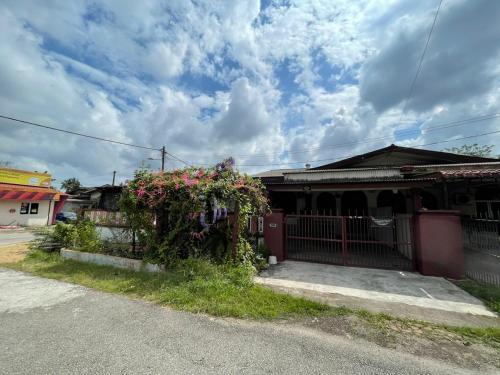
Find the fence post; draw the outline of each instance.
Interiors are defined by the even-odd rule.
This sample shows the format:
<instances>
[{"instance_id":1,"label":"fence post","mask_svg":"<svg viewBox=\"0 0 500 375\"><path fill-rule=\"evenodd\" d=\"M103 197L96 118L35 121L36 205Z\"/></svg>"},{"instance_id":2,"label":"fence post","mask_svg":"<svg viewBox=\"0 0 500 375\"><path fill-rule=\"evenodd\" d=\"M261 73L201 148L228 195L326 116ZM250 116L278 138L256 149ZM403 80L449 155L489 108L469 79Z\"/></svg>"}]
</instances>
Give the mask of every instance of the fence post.
<instances>
[{"instance_id":1,"label":"fence post","mask_svg":"<svg viewBox=\"0 0 500 375\"><path fill-rule=\"evenodd\" d=\"M271 254L272 255L276 256L278 261L282 261L285 259L284 240L285 240L284 227L286 227L285 223L285 219L282 210L273 209L272 213L265 216L264 219L264 240L266 245L269 249Z\"/></svg>"},{"instance_id":2,"label":"fence post","mask_svg":"<svg viewBox=\"0 0 500 375\"><path fill-rule=\"evenodd\" d=\"M437 276L458 279L462 278L464 274L464 254L462 240L462 231L459 212L446 210L420 210L417 214L417 259L418 271L424 275L429 276Z\"/></svg>"}]
</instances>

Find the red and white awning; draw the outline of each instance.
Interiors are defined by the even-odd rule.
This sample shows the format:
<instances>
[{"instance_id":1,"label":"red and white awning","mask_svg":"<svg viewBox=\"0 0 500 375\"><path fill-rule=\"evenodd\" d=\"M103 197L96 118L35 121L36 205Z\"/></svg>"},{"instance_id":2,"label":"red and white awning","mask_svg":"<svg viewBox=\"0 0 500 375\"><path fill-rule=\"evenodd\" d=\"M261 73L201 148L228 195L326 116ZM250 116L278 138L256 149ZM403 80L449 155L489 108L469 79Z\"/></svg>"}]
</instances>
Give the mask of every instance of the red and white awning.
<instances>
[{"instance_id":1,"label":"red and white awning","mask_svg":"<svg viewBox=\"0 0 500 375\"><path fill-rule=\"evenodd\" d=\"M53 200L58 201L62 193L54 189L50 188L35 187L29 186L16 185L4 184L0 184L0 200L15 200L34 201Z\"/></svg>"}]
</instances>

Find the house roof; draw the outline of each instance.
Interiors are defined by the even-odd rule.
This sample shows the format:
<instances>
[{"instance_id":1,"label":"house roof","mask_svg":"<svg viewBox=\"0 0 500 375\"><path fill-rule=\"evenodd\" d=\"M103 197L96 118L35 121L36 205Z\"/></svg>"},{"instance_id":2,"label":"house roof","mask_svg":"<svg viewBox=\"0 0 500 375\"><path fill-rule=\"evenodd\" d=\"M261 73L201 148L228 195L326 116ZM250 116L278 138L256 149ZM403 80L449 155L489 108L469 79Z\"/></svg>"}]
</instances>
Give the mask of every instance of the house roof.
<instances>
[{"instance_id":1,"label":"house roof","mask_svg":"<svg viewBox=\"0 0 500 375\"><path fill-rule=\"evenodd\" d=\"M90 189L86 192L101 191L120 191L122 190L122 186L118 185L114 185L106 184L105 185L97 186L98 187L87 188Z\"/></svg>"},{"instance_id":2,"label":"house roof","mask_svg":"<svg viewBox=\"0 0 500 375\"><path fill-rule=\"evenodd\" d=\"M425 159L429 161L424 164L445 164L468 163L494 162L499 160L498 159L488 158L476 156L464 155L446 152L420 149L407 147L397 146L393 144L390 146L352 157L335 162L312 168L312 170L348 168L354 168L358 165L365 162L369 159L373 159L384 155L395 154L405 154L411 157L413 156L415 160L420 159L419 161Z\"/></svg>"},{"instance_id":3,"label":"house roof","mask_svg":"<svg viewBox=\"0 0 500 375\"><path fill-rule=\"evenodd\" d=\"M403 179L404 177L401 172L399 167L391 168L383 167L385 168L369 168L347 169L315 170L305 170L297 172L286 172L283 179L285 182L294 181L312 182L319 181L361 181Z\"/></svg>"},{"instance_id":4,"label":"house roof","mask_svg":"<svg viewBox=\"0 0 500 375\"><path fill-rule=\"evenodd\" d=\"M392 145L391 146L341 161L314 168L286 169L273 170L261 173L254 176L261 178L266 185L294 184L307 183L317 184L326 183L364 183L405 181L407 182L426 181L446 179L481 178L500 178L500 161L496 159L454 154L450 153L409 148Z\"/></svg>"},{"instance_id":5,"label":"house roof","mask_svg":"<svg viewBox=\"0 0 500 375\"><path fill-rule=\"evenodd\" d=\"M298 168L294 169L278 169L261 172L253 175L253 177L261 178L280 177L281 177L286 173L300 172L306 170L305 168Z\"/></svg>"}]
</instances>

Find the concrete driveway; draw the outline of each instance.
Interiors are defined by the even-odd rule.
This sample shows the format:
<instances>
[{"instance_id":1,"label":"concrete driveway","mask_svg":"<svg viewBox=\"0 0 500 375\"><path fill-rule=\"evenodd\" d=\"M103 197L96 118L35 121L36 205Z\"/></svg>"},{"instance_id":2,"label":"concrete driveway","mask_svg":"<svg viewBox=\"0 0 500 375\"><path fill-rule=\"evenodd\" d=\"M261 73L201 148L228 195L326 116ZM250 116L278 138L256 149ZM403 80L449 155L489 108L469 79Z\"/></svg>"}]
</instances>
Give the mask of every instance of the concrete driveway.
<instances>
[{"instance_id":1,"label":"concrete driveway","mask_svg":"<svg viewBox=\"0 0 500 375\"><path fill-rule=\"evenodd\" d=\"M220 319L170 310L156 305L98 292L74 285L27 275L13 271L0 269L0 373L11 374L301 374L478 374L495 373L495 370L468 370L455 367L438 360L419 357L394 350L382 348L368 342L323 334L306 328L270 323L258 323L228 319Z\"/></svg>"},{"instance_id":2,"label":"concrete driveway","mask_svg":"<svg viewBox=\"0 0 500 375\"><path fill-rule=\"evenodd\" d=\"M261 284L289 291L296 291L311 297L322 297L327 302L331 301L336 305L340 303L384 312L393 313L419 319L424 319L435 316L437 322L444 323L450 323L450 313L457 314L469 314L474 316L494 318L496 314L488 310L482 302L443 278L423 276L417 273L363 268L358 268L338 266L292 261L285 261L262 273L256 280ZM471 325L478 325L478 319L471 318ZM424 316L422 311L429 311ZM460 320L457 324L464 324Z\"/></svg>"},{"instance_id":3,"label":"concrete driveway","mask_svg":"<svg viewBox=\"0 0 500 375\"><path fill-rule=\"evenodd\" d=\"M36 237L34 233L29 231L23 230L14 230L0 229L0 246L13 244L30 242L32 240Z\"/></svg>"}]
</instances>

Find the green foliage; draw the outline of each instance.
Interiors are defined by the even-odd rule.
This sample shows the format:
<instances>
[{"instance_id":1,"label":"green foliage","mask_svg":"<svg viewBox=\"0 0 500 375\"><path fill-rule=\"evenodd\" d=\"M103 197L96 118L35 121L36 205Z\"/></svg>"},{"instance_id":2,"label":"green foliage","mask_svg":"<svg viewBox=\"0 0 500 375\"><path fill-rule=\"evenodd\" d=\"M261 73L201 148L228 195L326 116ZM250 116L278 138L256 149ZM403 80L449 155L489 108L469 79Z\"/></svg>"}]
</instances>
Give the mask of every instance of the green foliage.
<instances>
[{"instance_id":1,"label":"green foliage","mask_svg":"<svg viewBox=\"0 0 500 375\"><path fill-rule=\"evenodd\" d=\"M54 253L50 254L35 251L21 262L6 266L20 270L51 278L79 284L107 292L123 294L170 306L181 310L230 317L262 319L284 318L294 316L316 315L329 312L330 308L324 304L275 292L270 289L253 284L252 277L255 271L253 266L227 263L218 265L206 260L190 258L173 262L167 272L158 274L126 270L66 260Z\"/></svg>"},{"instance_id":2,"label":"green foliage","mask_svg":"<svg viewBox=\"0 0 500 375\"><path fill-rule=\"evenodd\" d=\"M65 180L61 183L61 188L65 190L66 193L72 194L76 192L81 186L81 185L78 179L74 178L70 178Z\"/></svg>"},{"instance_id":3,"label":"green foliage","mask_svg":"<svg viewBox=\"0 0 500 375\"><path fill-rule=\"evenodd\" d=\"M457 154L474 156L485 157L491 157L492 152L495 145L480 145L474 142L474 144L459 146L461 147L455 147L443 149L444 152L448 152Z\"/></svg>"},{"instance_id":4,"label":"green foliage","mask_svg":"<svg viewBox=\"0 0 500 375\"><path fill-rule=\"evenodd\" d=\"M144 170L136 172L135 178L124 187L120 205L130 225L138 235L139 241L145 248L149 259L163 263L171 263L178 259L185 259L189 257L207 257L220 262L226 261L230 258L232 226L227 218L213 223L214 210L230 211L239 206L237 221L239 225L237 255L240 262L250 262L255 257L246 237L246 224L250 216L265 213L269 208L265 188L260 181L233 169L233 160L229 159L209 169L192 167L168 172L158 172L154 173Z\"/></svg>"},{"instance_id":5,"label":"green foliage","mask_svg":"<svg viewBox=\"0 0 500 375\"><path fill-rule=\"evenodd\" d=\"M463 280L455 282L457 285L472 295L477 297L485 301L486 305L492 310L500 314L500 287L492 285L480 283L472 280Z\"/></svg>"},{"instance_id":6,"label":"green foliage","mask_svg":"<svg viewBox=\"0 0 500 375\"><path fill-rule=\"evenodd\" d=\"M103 249L103 244L96 230L95 224L87 220L83 220L73 224L58 223L52 228L46 229L38 234L37 239L31 243L31 248L36 249L40 249L46 251L51 251L58 250L63 247L70 248L76 250L88 252L99 252Z\"/></svg>"},{"instance_id":7,"label":"green foliage","mask_svg":"<svg viewBox=\"0 0 500 375\"><path fill-rule=\"evenodd\" d=\"M255 255L255 259L254 264L256 268L260 271L265 269L269 267L268 260L269 256L271 255L270 251L266 244L264 242L260 243L257 243Z\"/></svg>"}]
</instances>

